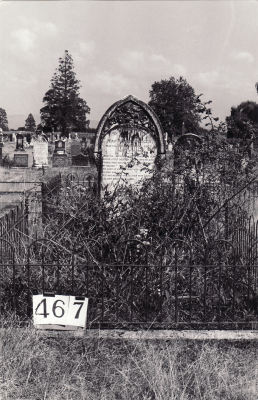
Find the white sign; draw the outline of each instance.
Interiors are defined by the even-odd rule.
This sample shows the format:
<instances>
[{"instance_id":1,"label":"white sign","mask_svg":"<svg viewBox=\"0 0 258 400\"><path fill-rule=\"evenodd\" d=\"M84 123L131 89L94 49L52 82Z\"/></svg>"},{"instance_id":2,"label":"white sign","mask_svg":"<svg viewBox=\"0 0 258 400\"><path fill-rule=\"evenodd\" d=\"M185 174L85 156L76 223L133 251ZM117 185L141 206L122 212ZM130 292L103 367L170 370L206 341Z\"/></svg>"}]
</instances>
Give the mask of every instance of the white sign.
<instances>
[{"instance_id":1,"label":"white sign","mask_svg":"<svg viewBox=\"0 0 258 400\"><path fill-rule=\"evenodd\" d=\"M70 327L80 327L84 328L86 324L87 313L88 299L83 296L47 295L41 295L33 295L33 318L35 327L42 329L64 329Z\"/></svg>"}]
</instances>

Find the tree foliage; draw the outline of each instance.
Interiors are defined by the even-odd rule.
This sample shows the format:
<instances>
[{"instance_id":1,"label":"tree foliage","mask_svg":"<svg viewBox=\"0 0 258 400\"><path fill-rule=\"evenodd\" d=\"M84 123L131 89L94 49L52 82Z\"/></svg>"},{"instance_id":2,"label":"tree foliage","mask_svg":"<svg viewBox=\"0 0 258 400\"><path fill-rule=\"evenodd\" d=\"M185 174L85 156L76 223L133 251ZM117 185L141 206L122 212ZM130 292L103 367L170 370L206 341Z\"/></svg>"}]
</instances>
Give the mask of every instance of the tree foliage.
<instances>
[{"instance_id":1,"label":"tree foliage","mask_svg":"<svg viewBox=\"0 0 258 400\"><path fill-rule=\"evenodd\" d=\"M85 115L90 113L90 109L87 105L86 101L79 97L80 81L76 80L76 75L73 69L73 60L66 50L64 57L59 59L59 66L51 80L51 87L46 93L43 99L44 107L40 109L41 117L41 122L45 129L44 130L51 131L53 127L56 130L61 130L63 136L68 136L69 131L78 131L85 132L85 131L89 124Z\"/></svg>"},{"instance_id":2,"label":"tree foliage","mask_svg":"<svg viewBox=\"0 0 258 400\"><path fill-rule=\"evenodd\" d=\"M8 121L6 111L2 108L0 108L0 129L1 127L3 131L7 131L9 130L8 125Z\"/></svg>"},{"instance_id":3,"label":"tree foliage","mask_svg":"<svg viewBox=\"0 0 258 400\"><path fill-rule=\"evenodd\" d=\"M196 96L193 88L188 84L186 80L181 77L176 80L173 76L168 80L162 80L153 84L150 92L150 99L149 104L158 116L165 132L167 132L170 138L174 135L180 135L182 132L182 125L184 121L186 132L196 133L199 126L199 122L201 121L200 114L203 109L200 105L200 95Z\"/></svg>"},{"instance_id":4,"label":"tree foliage","mask_svg":"<svg viewBox=\"0 0 258 400\"><path fill-rule=\"evenodd\" d=\"M36 127L36 122L32 114L31 113L27 116L29 117L25 120L25 130L28 131L35 131Z\"/></svg>"},{"instance_id":5,"label":"tree foliage","mask_svg":"<svg viewBox=\"0 0 258 400\"><path fill-rule=\"evenodd\" d=\"M233 138L250 139L253 135L257 135L258 121L258 103L251 101L246 101L241 103L236 107L231 107L231 115L226 118L227 130L227 134L228 138Z\"/></svg>"}]
</instances>

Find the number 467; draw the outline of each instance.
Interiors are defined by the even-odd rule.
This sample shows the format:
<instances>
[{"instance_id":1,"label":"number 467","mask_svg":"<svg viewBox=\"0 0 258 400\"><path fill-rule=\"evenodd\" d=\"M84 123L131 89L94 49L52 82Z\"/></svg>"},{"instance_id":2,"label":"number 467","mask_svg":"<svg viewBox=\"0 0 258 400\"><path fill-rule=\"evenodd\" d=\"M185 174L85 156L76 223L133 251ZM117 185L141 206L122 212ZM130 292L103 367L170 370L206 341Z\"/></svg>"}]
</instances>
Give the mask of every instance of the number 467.
<instances>
[{"instance_id":1,"label":"number 467","mask_svg":"<svg viewBox=\"0 0 258 400\"><path fill-rule=\"evenodd\" d=\"M59 302L60 302L64 305L65 304L61 299L57 300L53 303L52 310L53 315L57 318L61 318L64 316L65 310L59 305L56 304ZM47 305L46 298L44 298L38 305L36 308L35 313L37 315L43 315L45 319L50 314L48 313L47 312ZM77 319L79 319L80 312L84 303L85 302L74 302L73 305L78 305L79 307L76 313L74 318ZM39 313L38 310L42 303L43 307L43 313ZM58 309L61 310L59 316L57 312Z\"/></svg>"}]
</instances>

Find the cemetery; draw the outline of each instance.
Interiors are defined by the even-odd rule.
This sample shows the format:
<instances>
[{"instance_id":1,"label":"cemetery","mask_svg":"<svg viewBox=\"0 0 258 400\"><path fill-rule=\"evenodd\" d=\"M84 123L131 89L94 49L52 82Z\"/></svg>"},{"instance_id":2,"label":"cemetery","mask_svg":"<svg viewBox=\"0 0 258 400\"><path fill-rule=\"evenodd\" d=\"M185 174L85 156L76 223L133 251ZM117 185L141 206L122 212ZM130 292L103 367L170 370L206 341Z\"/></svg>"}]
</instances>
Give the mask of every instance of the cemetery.
<instances>
[{"instance_id":1,"label":"cemetery","mask_svg":"<svg viewBox=\"0 0 258 400\"><path fill-rule=\"evenodd\" d=\"M121 357L131 357L129 346L132 340L143 361L142 368L148 363L158 370L160 357L167 362L177 355L190 366L192 355L183 343L197 342L192 354L202 352L191 374L197 377L196 368L206 368L207 380L210 372L203 358L202 344L209 337L220 343L225 356L215 359L213 346L206 347L205 355L216 364L233 357L224 343L230 336L234 340L253 339L257 328L258 281L257 266L258 243L257 224L254 219L257 195L256 172L242 168L242 155L223 142L218 146L218 138L185 133L169 142L155 111L131 94L111 105L102 117L95 135L94 158L95 164L90 163L86 151L86 142L75 137L62 138L58 135L32 134L30 144L21 133L13 141L2 140L2 160L8 157L8 168L3 162L0 170L3 181L1 195L15 196L13 204L8 197L9 208L3 208L0 219L1 280L0 289L0 313L10 342L20 347L19 354L26 359L23 332L34 352L38 354L37 344L56 346L62 366L57 363L57 357L46 348L36 375L45 379L46 364L52 364L50 383L54 388L59 378L54 371L67 374L66 358L61 353L69 347L69 368L82 370L88 366L77 357L82 351L90 353L97 332L103 344L108 337L109 344L99 348L110 368L122 362ZM38 339L32 338L31 325L32 321ZM97 367L96 374L102 374L102 367ZM233 174L225 176L226 169ZM9 315L15 316L11 323ZM96 386L101 384L96 377Z\"/></svg>"},{"instance_id":2,"label":"cemetery","mask_svg":"<svg viewBox=\"0 0 258 400\"><path fill-rule=\"evenodd\" d=\"M258 386L258 85L257 71L258 1L162 1L69 1L0 1L1 43L0 138L0 400L257 400Z\"/></svg>"},{"instance_id":3,"label":"cemetery","mask_svg":"<svg viewBox=\"0 0 258 400\"><path fill-rule=\"evenodd\" d=\"M146 329L150 326L157 329L207 328L249 329L258 323L256 313L258 276L257 271L257 225L252 216L256 210L257 186L251 171L243 172L237 150L222 142L222 148L216 137L186 133L169 142L157 116L151 107L134 96L129 95L111 105L100 120L95 136L94 159L96 164L91 166L85 152L85 140L79 140L77 134L62 138L57 134L32 133L30 143L26 141L27 136L17 132L15 140L2 140L2 171L6 169L4 161L7 154L16 177L24 170L34 174L34 183L22 179L15 182L16 188L23 185L20 195L20 203L0 219L2 259L8 264L3 279L11 284L11 297L8 285L1 288L2 312L13 309L24 320L32 315L32 294L36 295L40 286L42 293L57 293L61 295L77 295L90 300L86 327L129 328L133 326ZM20 275L20 265L26 264L25 273L18 278L27 282L27 289L22 292L13 268L17 256L19 261L14 270ZM221 165L237 174L237 187L221 169ZM216 157L224 157L224 161L216 164ZM13 187L14 178L8 178ZM230 165L227 157L230 152Z\"/></svg>"}]
</instances>

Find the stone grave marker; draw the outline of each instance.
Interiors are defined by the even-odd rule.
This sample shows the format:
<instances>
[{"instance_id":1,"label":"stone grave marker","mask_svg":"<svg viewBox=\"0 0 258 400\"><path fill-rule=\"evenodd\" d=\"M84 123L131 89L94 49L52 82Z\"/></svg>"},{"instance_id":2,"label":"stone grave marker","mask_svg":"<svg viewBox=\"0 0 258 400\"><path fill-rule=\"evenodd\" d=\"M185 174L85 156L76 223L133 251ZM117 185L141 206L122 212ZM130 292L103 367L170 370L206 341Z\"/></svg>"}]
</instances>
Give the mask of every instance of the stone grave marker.
<instances>
[{"instance_id":1,"label":"stone grave marker","mask_svg":"<svg viewBox=\"0 0 258 400\"><path fill-rule=\"evenodd\" d=\"M81 145L79 141L76 141L74 140L71 145L71 157L73 157L79 155L81 152Z\"/></svg>"},{"instance_id":2,"label":"stone grave marker","mask_svg":"<svg viewBox=\"0 0 258 400\"><path fill-rule=\"evenodd\" d=\"M28 167L28 154L24 154L24 153L22 154L14 154L14 163L16 167Z\"/></svg>"},{"instance_id":3,"label":"stone grave marker","mask_svg":"<svg viewBox=\"0 0 258 400\"><path fill-rule=\"evenodd\" d=\"M67 154L53 154L52 161L52 167L66 167L68 164L68 159Z\"/></svg>"},{"instance_id":4,"label":"stone grave marker","mask_svg":"<svg viewBox=\"0 0 258 400\"><path fill-rule=\"evenodd\" d=\"M103 188L107 186L109 190L112 190L118 182L126 184L138 184L141 179L146 177L150 177L157 165L158 158L165 156L165 147L162 127L155 113L148 105L132 95L130 95L113 104L106 112L99 123L95 141L94 155L99 173L99 188Z\"/></svg>"},{"instance_id":5,"label":"stone grave marker","mask_svg":"<svg viewBox=\"0 0 258 400\"><path fill-rule=\"evenodd\" d=\"M24 139L23 134L17 133L16 138L16 147L15 151L25 151L24 148Z\"/></svg>"},{"instance_id":6,"label":"stone grave marker","mask_svg":"<svg viewBox=\"0 0 258 400\"><path fill-rule=\"evenodd\" d=\"M60 139L55 141L55 148L52 159L52 167L63 167L67 166L68 162L68 158L67 154L65 150L65 141Z\"/></svg>"},{"instance_id":7,"label":"stone grave marker","mask_svg":"<svg viewBox=\"0 0 258 400\"><path fill-rule=\"evenodd\" d=\"M33 167L44 167L48 166L48 142L45 136L43 135L39 135L35 140L33 146Z\"/></svg>"},{"instance_id":8,"label":"stone grave marker","mask_svg":"<svg viewBox=\"0 0 258 400\"><path fill-rule=\"evenodd\" d=\"M82 154L79 154L72 157L72 165L77 166L88 166L88 157Z\"/></svg>"}]
</instances>

